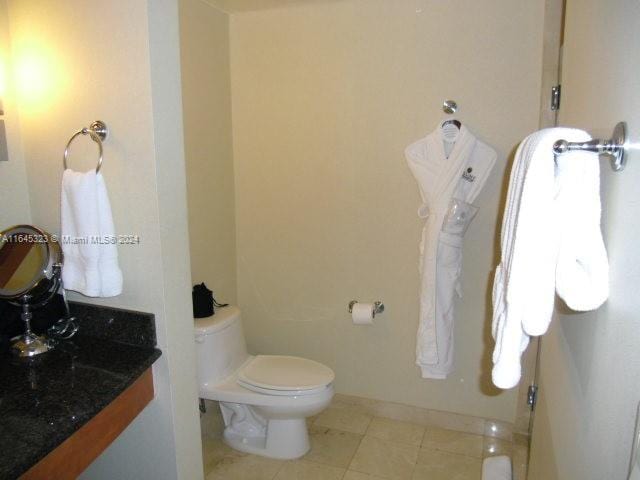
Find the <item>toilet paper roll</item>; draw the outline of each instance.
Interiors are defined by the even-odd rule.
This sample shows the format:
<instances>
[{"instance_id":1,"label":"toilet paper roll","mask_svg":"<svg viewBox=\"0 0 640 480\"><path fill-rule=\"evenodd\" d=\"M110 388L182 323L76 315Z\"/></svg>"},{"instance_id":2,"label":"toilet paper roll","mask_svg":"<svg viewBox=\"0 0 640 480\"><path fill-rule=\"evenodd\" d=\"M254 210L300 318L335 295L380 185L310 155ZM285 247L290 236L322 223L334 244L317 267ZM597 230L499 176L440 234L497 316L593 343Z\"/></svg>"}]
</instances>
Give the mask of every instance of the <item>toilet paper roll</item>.
<instances>
[{"instance_id":1,"label":"toilet paper roll","mask_svg":"<svg viewBox=\"0 0 640 480\"><path fill-rule=\"evenodd\" d=\"M352 308L352 319L354 324L363 325L369 325L373 323L373 315L374 305L371 303L355 303Z\"/></svg>"}]
</instances>

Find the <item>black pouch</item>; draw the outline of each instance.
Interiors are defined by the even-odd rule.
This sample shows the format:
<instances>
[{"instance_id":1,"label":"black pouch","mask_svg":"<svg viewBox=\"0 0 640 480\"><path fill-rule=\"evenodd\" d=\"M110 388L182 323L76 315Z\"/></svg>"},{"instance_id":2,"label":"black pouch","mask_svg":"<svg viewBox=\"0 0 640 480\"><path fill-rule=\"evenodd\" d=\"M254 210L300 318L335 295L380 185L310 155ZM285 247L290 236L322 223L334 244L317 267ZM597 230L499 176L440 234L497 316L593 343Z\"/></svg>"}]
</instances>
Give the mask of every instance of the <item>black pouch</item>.
<instances>
[{"instance_id":1,"label":"black pouch","mask_svg":"<svg viewBox=\"0 0 640 480\"><path fill-rule=\"evenodd\" d=\"M193 311L194 318L202 318L211 316L215 314L215 310L214 307L220 308L228 306L228 304L221 304L217 302L213 296L213 292L207 288L203 281L203 283L194 286L192 291Z\"/></svg>"},{"instance_id":2,"label":"black pouch","mask_svg":"<svg viewBox=\"0 0 640 480\"><path fill-rule=\"evenodd\" d=\"M192 295L193 307L193 314L195 318L202 318L212 316L214 313L214 307L213 292L207 288L205 284L202 283L193 287Z\"/></svg>"}]
</instances>

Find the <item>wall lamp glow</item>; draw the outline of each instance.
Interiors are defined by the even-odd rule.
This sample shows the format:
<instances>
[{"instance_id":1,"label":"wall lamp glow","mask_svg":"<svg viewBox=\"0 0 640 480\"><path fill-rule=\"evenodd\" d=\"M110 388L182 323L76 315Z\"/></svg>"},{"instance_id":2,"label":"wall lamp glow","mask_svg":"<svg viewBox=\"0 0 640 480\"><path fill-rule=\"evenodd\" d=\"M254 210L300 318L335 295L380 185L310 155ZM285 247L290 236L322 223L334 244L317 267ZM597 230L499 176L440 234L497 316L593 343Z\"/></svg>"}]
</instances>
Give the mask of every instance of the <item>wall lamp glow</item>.
<instances>
[{"instance_id":1,"label":"wall lamp glow","mask_svg":"<svg viewBox=\"0 0 640 480\"><path fill-rule=\"evenodd\" d=\"M14 53L12 65L13 77L13 85L16 97L16 102L19 106L21 116L30 117L50 114L54 104L59 101L65 90L64 74L65 68L63 63L49 47L41 42L35 42L17 46Z\"/></svg>"}]
</instances>

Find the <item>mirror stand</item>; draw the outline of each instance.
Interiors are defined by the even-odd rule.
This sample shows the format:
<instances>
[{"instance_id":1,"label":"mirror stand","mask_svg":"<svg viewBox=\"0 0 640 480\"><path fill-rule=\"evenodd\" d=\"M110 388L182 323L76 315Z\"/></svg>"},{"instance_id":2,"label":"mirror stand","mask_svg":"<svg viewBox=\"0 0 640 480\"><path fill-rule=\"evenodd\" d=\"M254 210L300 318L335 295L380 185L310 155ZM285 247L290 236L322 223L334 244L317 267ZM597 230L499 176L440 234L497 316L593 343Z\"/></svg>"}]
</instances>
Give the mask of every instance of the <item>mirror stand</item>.
<instances>
[{"instance_id":1,"label":"mirror stand","mask_svg":"<svg viewBox=\"0 0 640 480\"><path fill-rule=\"evenodd\" d=\"M51 283L49 287L49 291L44 293L44 298L39 297L36 304L33 304L34 297L28 293L23 295L18 303L22 309L21 317L25 326L25 330L23 334L14 338L11 348L14 354L20 357L31 357L45 353L55 347L55 341L44 336L40 336L33 333L31 329L32 309L41 307L50 301L59 289L61 282L61 275L62 263L54 263L51 269L52 273Z\"/></svg>"},{"instance_id":2,"label":"mirror stand","mask_svg":"<svg viewBox=\"0 0 640 480\"><path fill-rule=\"evenodd\" d=\"M56 295L62 285L63 254L60 245L55 237L36 227L29 225L18 225L0 232L0 298L21 308L21 317L25 327L23 334L13 338L11 348L15 355L21 357L33 357L51 350L57 342L44 336L36 335L32 330L33 311L44 306ZM78 330L66 306L66 313L64 321L58 320L58 323L49 329L49 333L57 338L68 339Z\"/></svg>"},{"instance_id":3,"label":"mirror stand","mask_svg":"<svg viewBox=\"0 0 640 480\"><path fill-rule=\"evenodd\" d=\"M48 339L34 334L31 330L31 324L32 314L29 302L29 295L25 295L22 300L21 304L22 310L21 317L25 326L25 333L13 339L12 349L15 354L21 357L32 357L46 352L53 348L52 342Z\"/></svg>"}]
</instances>

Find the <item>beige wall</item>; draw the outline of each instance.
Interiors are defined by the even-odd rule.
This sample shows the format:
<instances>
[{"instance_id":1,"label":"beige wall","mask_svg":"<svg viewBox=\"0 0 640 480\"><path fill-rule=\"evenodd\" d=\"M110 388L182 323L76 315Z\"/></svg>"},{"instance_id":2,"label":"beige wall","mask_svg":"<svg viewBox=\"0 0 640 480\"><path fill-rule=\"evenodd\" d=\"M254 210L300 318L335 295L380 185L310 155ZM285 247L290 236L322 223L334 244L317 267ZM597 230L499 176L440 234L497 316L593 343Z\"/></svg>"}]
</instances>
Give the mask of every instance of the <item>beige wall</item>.
<instances>
[{"instance_id":1,"label":"beige wall","mask_svg":"<svg viewBox=\"0 0 640 480\"><path fill-rule=\"evenodd\" d=\"M343 0L203 0L228 13L234 13L284 7L289 6L293 6L307 4L316 4Z\"/></svg>"},{"instance_id":2,"label":"beige wall","mask_svg":"<svg viewBox=\"0 0 640 480\"><path fill-rule=\"evenodd\" d=\"M638 322L640 302L637 290L640 283L640 251L637 244L640 231L640 205L638 201L638 183L640 179L640 156L637 149L630 149L627 167L622 173L613 173L606 162L601 163L603 191L603 226L610 264L610 299L598 311L585 314L569 313L560 308L549 332L542 339L540 398L534 421L529 478L533 480L576 480L627 479L636 412L640 396L640 331ZM617 0L609 2L568 0L567 8L562 71L563 96L559 123L586 129L596 135L608 137L614 124L622 119L628 122L631 145L637 145L640 126L640 93L637 80L640 74L638 63L629 61L640 49L640 4L632 0Z\"/></svg>"},{"instance_id":3,"label":"beige wall","mask_svg":"<svg viewBox=\"0 0 640 480\"><path fill-rule=\"evenodd\" d=\"M87 299L75 294L72 298L155 313L159 346L164 354L154 366L155 399L108 450L85 473L84 478L98 479L131 478L202 478L202 471L190 301L190 279L180 91L177 0L114 0L97 7L83 0L69 0L54 3L44 0L9 0L9 11L14 69L20 78L21 91L15 93L20 107L21 134L27 166L32 222L55 232L59 231L59 184L62 172L61 154L69 135L98 117L107 123L111 133L105 144L104 176L108 185L117 233L137 235L142 239L139 245L118 247L125 280L123 295L109 299ZM95 146L86 140L73 149L71 163L76 171L95 167Z\"/></svg>"},{"instance_id":4,"label":"beige wall","mask_svg":"<svg viewBox=\"0 0 640 480\"><path fill-rule=\"evenodd\" d=\"M538 126L544 1L470 0L456 2L369 0L302 2L300 6L235 14L231 18L231 58L238 269L238 295L251 351L300 355L320 360L335 369L338 392L511 421L515 417L516 391L498 392L490 387L490 355L493 345L489 331L490 271L497 262L495 254L498 206L502 203L505 164L516 144ZM403 157L404 146L432 131L443 117L440 104L449 97L460 103L460 118L481 139L494 146L500 155L497 166L478 202L481 211L466 235L463 302L458 306L456 372L447 381L421 380L413 357L418 315L418 244L422 225L415 212L420 202L418 190ZM346 306L351 299L384 301L387 310L371 327L355 327L350 321Z\"/></svg>"},{"instance_id":5,"label":"beige wall","mask_svg":"<svg viewBox=\"0 0 640 480\"><path fill-rule=\"evenodd\" d=\"M229 49L229 16L200 0L180 0L182 87L184 117L185 149L188 189L188 203L192 282L196 283L205 282L219 302L236 303L236 265L233 154L231 122L231 95Z\"/></svg>"}]
</instances>

